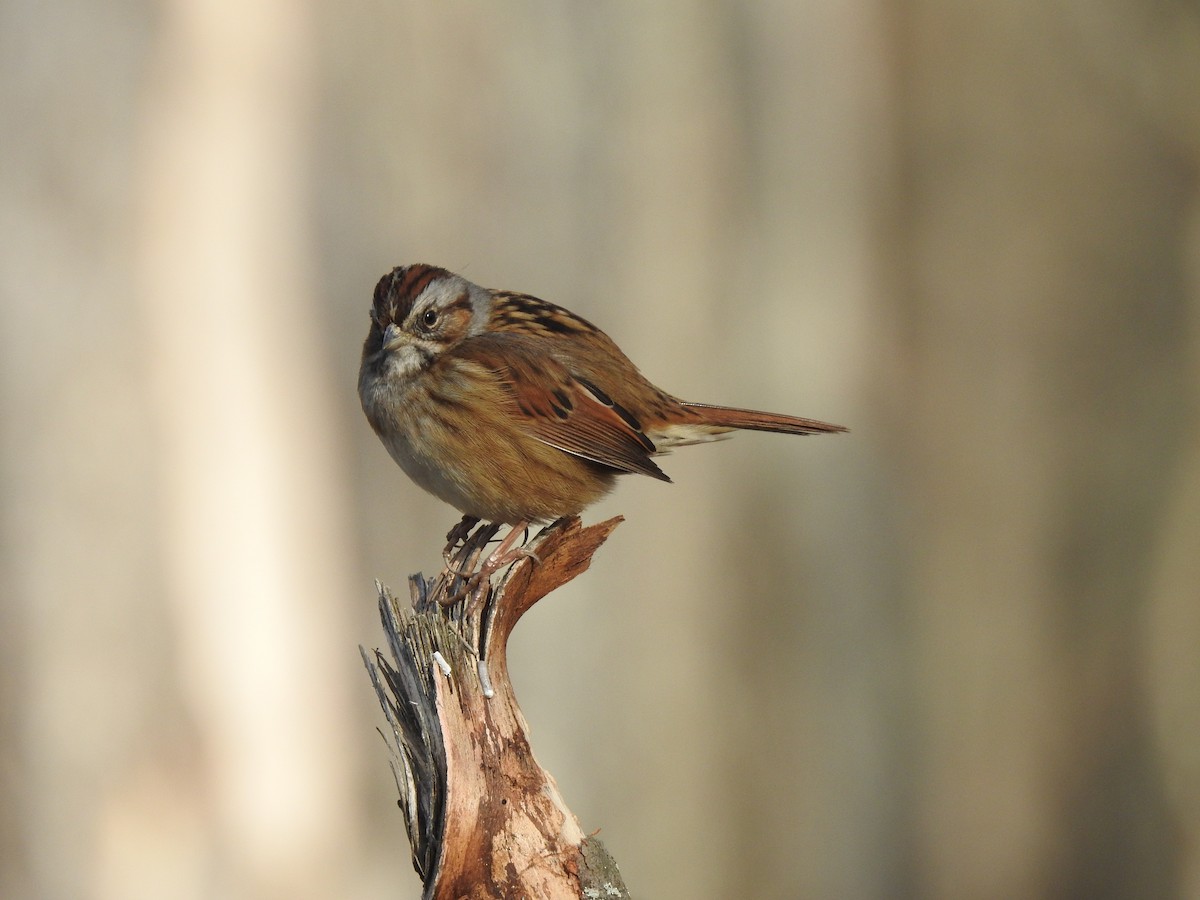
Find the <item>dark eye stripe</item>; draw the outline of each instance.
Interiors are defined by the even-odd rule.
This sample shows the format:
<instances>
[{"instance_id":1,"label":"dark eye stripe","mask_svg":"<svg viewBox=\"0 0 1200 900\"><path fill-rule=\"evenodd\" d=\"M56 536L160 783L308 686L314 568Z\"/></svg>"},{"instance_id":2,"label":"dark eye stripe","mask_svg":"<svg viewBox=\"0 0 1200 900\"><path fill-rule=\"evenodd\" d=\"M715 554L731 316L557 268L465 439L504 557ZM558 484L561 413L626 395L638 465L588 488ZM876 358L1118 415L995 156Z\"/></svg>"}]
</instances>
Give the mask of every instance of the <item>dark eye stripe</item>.
<instances>
[{"instance_id":1,"label":"dark eye stripe","mask_svg":"<svg viewBox=\"0 0 1200 900\"><path fill-rule=\"evenodd\" d=\"M423 323L425 316L432 312L436 314L439 318L453 313L460 310L470 310L471 306L468 294L464 292L450 304L441 308L435 307L427 307L418 313L414 312L412 316L414 323L420 322Z\"/></svg>"}]
</instances>

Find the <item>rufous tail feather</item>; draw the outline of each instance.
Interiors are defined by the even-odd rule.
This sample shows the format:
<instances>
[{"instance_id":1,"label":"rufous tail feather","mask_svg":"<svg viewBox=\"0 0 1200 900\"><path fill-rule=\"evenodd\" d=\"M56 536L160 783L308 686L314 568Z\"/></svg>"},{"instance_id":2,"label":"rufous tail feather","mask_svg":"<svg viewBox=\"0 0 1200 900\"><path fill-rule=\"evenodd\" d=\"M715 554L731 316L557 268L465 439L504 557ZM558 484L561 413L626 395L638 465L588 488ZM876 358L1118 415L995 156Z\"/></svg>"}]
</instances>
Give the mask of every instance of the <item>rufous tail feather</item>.
<instances>
[{"instance_id":1,"label":"rufous tail feather","mask_svg":"<svg viewBox=\"0 0 1200 900\"><path fill-rule=\"evenodd\" d=\"M812 419L759 411L696 403L684 402L682 406L696 411L703 417L706 423L718 427L803 435L807 434L836 433L849 431L846 427Z\"/></svg>"}]
</instances>

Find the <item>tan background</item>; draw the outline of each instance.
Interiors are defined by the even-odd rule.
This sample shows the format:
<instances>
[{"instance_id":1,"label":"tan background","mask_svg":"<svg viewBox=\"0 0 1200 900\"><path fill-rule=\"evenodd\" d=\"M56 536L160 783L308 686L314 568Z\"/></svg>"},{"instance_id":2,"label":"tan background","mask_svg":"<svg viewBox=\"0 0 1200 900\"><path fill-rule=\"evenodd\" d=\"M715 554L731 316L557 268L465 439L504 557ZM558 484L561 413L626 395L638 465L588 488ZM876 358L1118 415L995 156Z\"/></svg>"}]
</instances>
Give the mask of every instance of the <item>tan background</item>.
<instances>
[{"instance_id":1,"label":"tan background","mask_svg":"<svg viewBox=\"0 0 1200 900\"><path fill-rule=\"evenodd\" d=\"M850 437L798 440L753 434L664 460L675 486L630 478L588 517L628 516L589 574L536 609L516 635L512 664L538 753L589 830L599 827L636 895L647 898L1200 897L1200 444L1196 408L1200 249L1200 13L1193 4L1100 2L552 3L27 2L3 0L0 18L0 896L8 898L377 898L418 896L358 643L377 644L372 582L432 568L454 512L408 485L367 429L353 387L371 287L391 265L423 260L561 302L603 325L655 381L691 399L766 407L848 423Z\"/></svg>"}]
</instances>

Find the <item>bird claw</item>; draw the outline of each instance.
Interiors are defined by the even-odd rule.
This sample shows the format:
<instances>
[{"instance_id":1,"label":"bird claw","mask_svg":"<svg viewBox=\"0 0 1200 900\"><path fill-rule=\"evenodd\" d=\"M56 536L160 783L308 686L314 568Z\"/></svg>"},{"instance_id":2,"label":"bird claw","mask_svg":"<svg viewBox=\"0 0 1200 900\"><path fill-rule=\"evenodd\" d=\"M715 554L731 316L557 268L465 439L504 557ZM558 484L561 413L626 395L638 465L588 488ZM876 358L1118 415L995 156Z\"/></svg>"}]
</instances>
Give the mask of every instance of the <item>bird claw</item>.
<instances>
[{"instance_id":1,"label":"bird claw","mask_svg":"<svg viewBox=\"0 0 1200 900\"><path fill-rule=\"evenodd\" d=\"M487 577L522 558L532 558L537 559L536 554L522 545L514 548L518 535L528 535L528 524L523 522L514 525L497 547L487 558L480 568L479 574Z\"/></svg>"},{"instance_id":2,"label":"bird claw","mask_svg":"<svg viewBox=\"0 0 1200 900\"><path fill-rule=\"evenodd\" d=\"M472 577L472 572L461 568L457 567L453 558L454 552L449 546L443 550L444 571L449 574L464 579L468 579Z\"/></svg>"},{"instance_id":3,"label":"bird claw","mask_svg":"<svg viewBox=\"0 0 1200 900\"><path fill-rule=\"evenodd\" d=\"M463 570L455 565L448 547L444 557L446 571L450 574L466 580L466 584L446 601L446 605L451 605L469 597L467 609L468 614L473 613L486 599L492 575L521 559L530 558L539 564L541 560L535 552L522 546L513 547L520 535L527 534L528 526L524 523L517 523L505 536L497 547L480 565L474 572Z\"/></svg>"}]
</instances>

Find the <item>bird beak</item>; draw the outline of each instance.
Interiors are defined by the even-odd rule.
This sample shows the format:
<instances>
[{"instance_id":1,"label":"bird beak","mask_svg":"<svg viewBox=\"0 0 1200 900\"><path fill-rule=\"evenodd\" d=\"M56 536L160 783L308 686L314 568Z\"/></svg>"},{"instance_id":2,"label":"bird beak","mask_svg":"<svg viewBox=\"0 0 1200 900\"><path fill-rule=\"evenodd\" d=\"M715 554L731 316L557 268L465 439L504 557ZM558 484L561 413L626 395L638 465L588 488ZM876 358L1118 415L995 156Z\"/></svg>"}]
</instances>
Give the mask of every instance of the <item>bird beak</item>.
<instances>
[{"instance_id":1,"label":"bird beak","mask_svg":"<svg viewBox=\"0 0 1200 900\"><path fill-rule=\"evenodd\" d=\"M404 342L404 334L396 324L392 323L386 326L383 333L383 349L386 351L394 350Z\"/></svg>"}]
</instances>

